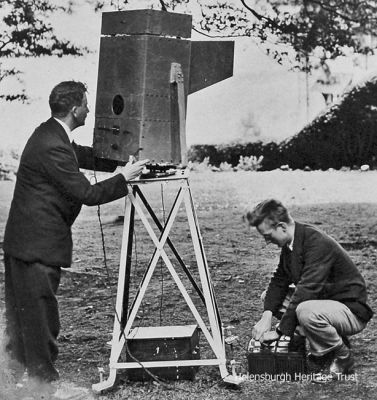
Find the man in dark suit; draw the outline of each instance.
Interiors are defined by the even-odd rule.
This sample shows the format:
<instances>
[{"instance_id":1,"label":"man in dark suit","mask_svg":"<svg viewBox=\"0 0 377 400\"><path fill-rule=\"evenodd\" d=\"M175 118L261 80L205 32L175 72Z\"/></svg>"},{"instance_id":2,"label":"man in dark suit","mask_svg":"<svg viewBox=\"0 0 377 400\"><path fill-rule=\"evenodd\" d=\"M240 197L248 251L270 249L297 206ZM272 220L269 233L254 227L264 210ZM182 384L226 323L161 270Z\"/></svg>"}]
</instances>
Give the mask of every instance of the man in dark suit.
<instances>
[{"instance_id":1,"label":"man in dark suit","mask_svg":"<svg viewBox=\"0 0 377 400\"><path fill-rule=\"evenodd\" d=\"M282 203L272 198L259 204L245 216L250 226L254 226L267 242L275 244L282 249L278 266L271 279L264 300L264 311L262 317L252 330L253 338L262 342L276 340L282 335L292 336L297 326L303 331L309 343L312 356L320 358L333 351L334 357L330 367L330 372L335 378L349 371L353 365L353 358L349 348L342 339L357 333L364 329L373 314L366 302L367 298L365 282L352 260L343 248L332 238L315 227L294 221ZM295 290L276 330L271 330L272 316L277 315L292 283L295 285Z\"/></svg>"},{"instance_id":2,"label":"man in dark suit","mask_svg":"<svg viewBox=\"0 0 377 400\"><path fill-rule=\"evenodd\" d=\"M52 117L39 126L30 137L21 156L13 198L5 231L4 242L6 320L6 329L9 339L7 349L12 360L15 372L23 373L26 368L30 377L42 382L50 382L58 379L59 375L54 365L58 353L57 338L60 327L56 295L60 280L61 269L70 267L72 259L72 248L71 227L79 213L83 204L90 206L102 204L116 200L127 194L127 182L139 176L147 160L141 161L122 167L117 175L92 185L80 171L79 168L113 171L117 166L116 162L102 160L94 158L92 149L71 143L73 129L83 125L89 110L87 104L86 87L82 82L67 81L59 84L52 90L49 99Z\"/></svg>"}]
</instances>

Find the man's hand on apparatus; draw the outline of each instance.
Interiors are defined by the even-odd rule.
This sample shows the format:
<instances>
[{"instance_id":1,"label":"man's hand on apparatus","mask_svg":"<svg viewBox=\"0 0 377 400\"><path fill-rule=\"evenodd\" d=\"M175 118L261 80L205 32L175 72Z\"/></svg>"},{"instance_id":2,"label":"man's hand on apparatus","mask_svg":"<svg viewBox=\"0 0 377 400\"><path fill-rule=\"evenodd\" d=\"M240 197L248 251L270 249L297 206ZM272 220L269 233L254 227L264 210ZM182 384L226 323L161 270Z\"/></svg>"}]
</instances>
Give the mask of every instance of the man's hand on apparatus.
<instances>
[{"instance_id":1,"label":"man's hand on apparatus","mask_svg":"<svg viewBox=\"0 0 377 400\"><path fill-rule=\"evenodd\" d=\"M255 325L252 331L252 337L256 340L261 341L262 338L264 334L270 331L271 331L272 313L271 311L265 311L262 316L262 317Z\"/></svg>"},{"instance_id":2,"label":"man's hand on apparatus","mask_svg":"<svg viewBox=\"0 0 377 400\"><path fill-rule=\"evenodd\" d=\"M126 180L126 181L130 181L138 177L142 172L145 166L149 161L150 160L147 159L139 161L133 162L128 162L124 167L120 168L120 174L121 172Z\"/></svg>"}]
</instances>

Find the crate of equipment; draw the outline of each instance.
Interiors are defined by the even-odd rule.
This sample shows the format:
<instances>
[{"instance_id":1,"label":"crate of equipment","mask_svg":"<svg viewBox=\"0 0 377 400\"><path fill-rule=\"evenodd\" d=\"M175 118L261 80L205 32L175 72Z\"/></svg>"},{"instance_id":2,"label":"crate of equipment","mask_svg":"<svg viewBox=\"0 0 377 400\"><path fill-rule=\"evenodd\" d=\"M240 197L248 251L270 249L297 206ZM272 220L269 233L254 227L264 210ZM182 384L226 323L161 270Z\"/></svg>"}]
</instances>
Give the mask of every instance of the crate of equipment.
<instances>
[{"instance_id":1,"label":"crate of equipment","mask_svg":"<svg viewBox=\"0 0 377 400\"><path fill-rule=\"evenodd\" d=\"M126 358L127 362L165 361L182 360L193 360L200 359L199 338L199 331L197 325L187 325L185 326L136 327L132 329L127 337ZM194 379L198 367L188 366L178 366L174 367L158 367L148 368L152 374L160 378L170 380L178 380L185 379L190 380ZM144 368L128 369L128 378L131 380L149 380L151 377Z\"/></svg>"}]
</instances>

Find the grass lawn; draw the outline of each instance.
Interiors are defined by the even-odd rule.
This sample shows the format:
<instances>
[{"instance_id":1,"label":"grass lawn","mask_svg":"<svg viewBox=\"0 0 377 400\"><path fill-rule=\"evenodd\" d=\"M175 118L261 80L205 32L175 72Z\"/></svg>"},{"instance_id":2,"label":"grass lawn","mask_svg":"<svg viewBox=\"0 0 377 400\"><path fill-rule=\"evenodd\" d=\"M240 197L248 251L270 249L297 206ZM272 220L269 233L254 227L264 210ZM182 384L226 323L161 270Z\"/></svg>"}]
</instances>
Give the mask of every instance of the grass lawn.
<instances>
[{"instance_id":1,"label":"grass lawn","mask_svg":"<svg viewBox=\"0 0 377 400\"><path fill-rule=\"evenodd\" d=\"M249 231L241 220L247 206L269 197L279 198L288 206L296 220L314 224L331 235L347 249L361 271L367 283L370 307L377 309L377 271L375 267L377 256L377 172L334 172L273 171L269 172L191 173L190 181L204 245L222 319L225 326L233 325L232 333L240 337L232 350L228 349L228 357L241 362L240 371L247 373L246 350L252 326L261 316L262 306L259 298L278 262L279 250L271 245L267 247L254 230ZM72 269L64 271L58 297L61 315L60 353L57 366L64 381L88 388L99 380L98 367L107 367L110 351L105 345L110 339L113 321L113 298L115 298L122 231L122 225L118 217L122 215L124 200L100 207L105 239L108 273L104 267L101 238L96 208L84 208L73 228L74 246ZM101 399L290 399L377 399L377 357L376 326L374 318L364 331L351 339L356 359L356 380L317 385L310 382L260 382L246 381L237 390L230 389L221 383L218 369L214 367L201 367L194 381L171 382L166 386L154 383L127 383L124 372L119 374L119 381L114 389L102 395ZM164 265L159 263L137 319L139 326L182 325L194 323L194 319ZM153 251L153 246L140 220L136 218L131 285L131 294L135 292ZM192 274L197 277L195 261L187 220L182 208L178 216L170 237ZM175 191L174 184L154 184L143 189L160 219L167 218ZM14 183L0 182L0 227L3 234ZM15 399L4 370L0 377L0 399L8 400ZM0 266L0 308L4 308L3 270ZM202 334L201 347L202 358L211 354ZM203 313L199 300L193 293L194 302Z\"/></svg>"}]
</instances>

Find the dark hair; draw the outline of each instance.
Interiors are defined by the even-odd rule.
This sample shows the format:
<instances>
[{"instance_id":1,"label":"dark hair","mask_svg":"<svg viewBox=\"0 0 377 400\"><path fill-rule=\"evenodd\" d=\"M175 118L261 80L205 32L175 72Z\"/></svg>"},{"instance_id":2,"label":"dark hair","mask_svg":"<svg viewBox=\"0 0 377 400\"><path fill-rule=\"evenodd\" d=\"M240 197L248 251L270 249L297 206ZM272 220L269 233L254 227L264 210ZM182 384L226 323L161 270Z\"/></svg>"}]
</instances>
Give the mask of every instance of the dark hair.
<instances>
[{"instance_id":1,"label":"dark hair","mask_svg":"<svg viewBox=\"0 0 377 400\"><path fill-rule=\"evenodd\" d=\"M49 103L52 115L58 117L65 117L74 106L80 106L87 89L86 85L81 82L71 81L64 81L55 86L51 92L49 99Z\"/></svg>"},{"instance_id":2,"label":"dark hair","mask_svg":"<svg viewBox=\"0 0 377 400\"><path fill-rule=\"evenodd\" d=\"M288 212L286 208L279 200L273 199L267 199L260 203L252 210L247 212L245 216L250 225L256 227L262 223L265 219L269 220L273 224L277 224L280 222L291 223L292 219Z\"/></svg>"}]
</instances>

